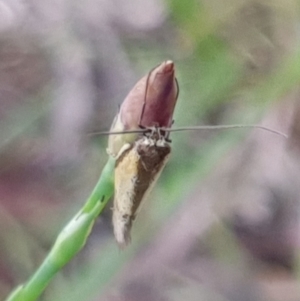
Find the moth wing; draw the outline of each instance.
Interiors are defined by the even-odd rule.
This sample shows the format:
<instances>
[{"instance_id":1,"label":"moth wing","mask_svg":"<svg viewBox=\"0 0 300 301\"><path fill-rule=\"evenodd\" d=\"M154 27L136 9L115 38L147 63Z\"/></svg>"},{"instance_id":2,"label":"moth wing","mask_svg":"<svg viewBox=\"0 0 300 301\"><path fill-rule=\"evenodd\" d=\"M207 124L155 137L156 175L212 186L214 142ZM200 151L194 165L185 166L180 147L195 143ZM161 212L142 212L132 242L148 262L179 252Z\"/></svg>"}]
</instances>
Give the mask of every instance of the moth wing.
<instances>
[{"instance_id":1,"label":"moth wing","mask_svg":"<svg viewBox=\"0 0 300 301\"><path fill-rule=\"evenodd\" d=\"M124 150L118 158L115 169L115 192L113 214L113 221L114 233L116 240L121 247L126 246L130 241L130 232L132 225L134 219L140 209L143 202L145 200L155 184L167 162L171 151L170 147L167 143L159 146L154 143L151 139L146 138L138 141L128 149Z\"/></svg>"},{"instance_id":2,"label":"moth wing","mask_svg":"<svg viewBox=\"0 0 300 301\"><path fill-rule=\"evenodd\" d=\"M135 197L134 190L138 176L137 175L138 171L139 157L134 147L131 148L123 152L121 156L117 159L115 170L115 192L113 206L113 214L112 219L115 237L117 242L119 246L123 247L129 244L131 239L130 234L133 219L134 219L133 205Z\"/></svg>"}]
</instances>

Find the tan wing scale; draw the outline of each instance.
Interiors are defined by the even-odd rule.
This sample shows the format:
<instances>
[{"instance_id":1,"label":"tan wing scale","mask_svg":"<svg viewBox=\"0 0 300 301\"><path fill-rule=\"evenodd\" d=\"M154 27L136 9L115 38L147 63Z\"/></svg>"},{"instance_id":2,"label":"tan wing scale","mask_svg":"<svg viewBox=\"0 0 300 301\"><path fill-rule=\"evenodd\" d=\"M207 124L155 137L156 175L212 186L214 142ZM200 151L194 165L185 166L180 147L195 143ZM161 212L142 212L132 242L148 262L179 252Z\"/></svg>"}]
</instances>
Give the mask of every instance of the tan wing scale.
<instances>
[{"instance_id":1,"label":"tan wing scale","mask_svg":"<svg viewBox=\"0 0 300 301\"><path fill-rule=\"evenodd\" d=\"M113 211L113 220L114 234L118 244L122 247L126 246L130 241L130 232L133 220L134 220L141 206L142 202L150 191L163 169L169 157L171 150L170 145L163 139L154 139L150 137L143 137L135 142L132 146L120 154L117 160L115 170L115 193Z\"/></svg>"}]
</instances>

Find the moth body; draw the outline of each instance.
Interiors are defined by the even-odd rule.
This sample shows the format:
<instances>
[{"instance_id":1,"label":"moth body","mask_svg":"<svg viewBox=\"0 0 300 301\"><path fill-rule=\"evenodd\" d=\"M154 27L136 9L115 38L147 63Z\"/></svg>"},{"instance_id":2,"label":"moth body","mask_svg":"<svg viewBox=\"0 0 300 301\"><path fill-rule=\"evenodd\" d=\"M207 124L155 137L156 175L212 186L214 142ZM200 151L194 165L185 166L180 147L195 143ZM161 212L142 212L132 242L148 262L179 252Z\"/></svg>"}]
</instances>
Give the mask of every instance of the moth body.
<instances>
[{"instance_id":1,"label":"moth body","mask_svg":"<svg viewBox=\"0 0 300 301\"><path fill-rule=\"evenodd\" d=\"M122 247L126 246L130 241L130 231L134 220L143 201L155 183L163 169L169 157L171 150L169 143L162 137L155 132L148 137L142 137L124 149L118 156L115 168L115 193L113 209L113 222L114 234L118 244Z\"/></svg>"}]
</instances>

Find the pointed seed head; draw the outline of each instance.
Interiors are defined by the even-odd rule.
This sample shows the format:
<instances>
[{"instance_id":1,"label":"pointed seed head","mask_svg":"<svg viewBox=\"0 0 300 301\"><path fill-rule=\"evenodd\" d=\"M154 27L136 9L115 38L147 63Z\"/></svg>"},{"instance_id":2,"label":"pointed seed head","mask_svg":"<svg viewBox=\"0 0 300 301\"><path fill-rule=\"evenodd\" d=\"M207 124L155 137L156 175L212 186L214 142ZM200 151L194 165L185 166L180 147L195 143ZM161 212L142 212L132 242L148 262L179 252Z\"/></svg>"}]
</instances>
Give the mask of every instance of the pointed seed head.
<instances>
[{"instance_id":1,"label":"pointed seed head","mask_svg":"<svg viewBox=\"0 0 300 301\"><path fill-rule=\"evenodd\" d=\"M162 127L171 127L173 119L173 115L178 95L178 88L175 76L175 70L174 63L169 60L162 63L151 71L136 83L123 102L117 115L111 127L111 131L119 131L139 129L142 127L151 127L155 126ZM123 135L118 135L110 136L108 150L109 154L116 157L124 144L134 142L141 134L125 134Z\"/></svg>"}]
</instances>

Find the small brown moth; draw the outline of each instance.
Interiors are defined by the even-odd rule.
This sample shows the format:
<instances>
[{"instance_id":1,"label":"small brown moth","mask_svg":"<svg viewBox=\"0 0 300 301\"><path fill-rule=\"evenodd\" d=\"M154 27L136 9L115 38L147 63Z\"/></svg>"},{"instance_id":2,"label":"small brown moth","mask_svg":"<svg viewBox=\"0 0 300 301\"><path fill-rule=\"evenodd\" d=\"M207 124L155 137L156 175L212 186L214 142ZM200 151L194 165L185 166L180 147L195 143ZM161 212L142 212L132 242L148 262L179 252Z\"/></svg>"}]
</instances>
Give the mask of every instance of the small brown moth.
<instances>
[{"instance_id":1,"label":"small brown moth","mask_svg":"<svg viewBox=\"0 0 300 301\"><path fill-rule=\"evenodd\" d=\"M134 220L141 206L143 201L159 177L169 158L171 151L170 144L166 141L165 137L161 134L159 129L153 129L149 136L145 136L128 146L120 155L117 159L115 169L115 192L113 210L113 219L114 233L116 240L121 247L125 246L131 241L130 231Z\"/></svg>"}]
</instances>

